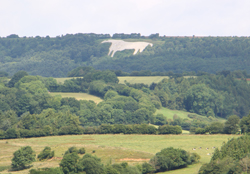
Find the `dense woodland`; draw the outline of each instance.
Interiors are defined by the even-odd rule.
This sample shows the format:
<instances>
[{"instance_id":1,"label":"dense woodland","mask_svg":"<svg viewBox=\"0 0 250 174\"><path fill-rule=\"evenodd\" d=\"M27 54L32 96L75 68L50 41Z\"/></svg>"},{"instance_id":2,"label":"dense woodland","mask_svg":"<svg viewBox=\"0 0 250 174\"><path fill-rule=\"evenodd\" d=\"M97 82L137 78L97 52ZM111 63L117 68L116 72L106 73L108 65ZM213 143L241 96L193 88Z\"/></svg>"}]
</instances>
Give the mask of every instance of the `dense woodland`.
<instances>
[{"instance_id":1,"label":"dense woodland","mask_svg":"<svg viewBox=\"0 0 250 174\"><path fill-rule=\"evenodd\" d=\"M123 85L118 84L118 80L114 72L108 71L95 71L87 74L84 83L84 87L88 86L88 88L82 88L93 94L103 97L105 101L97 104L92 101L79 101L74 98L61 98L61 96L52 97L49 93L48 89L52 91L57 90L79 92L79 85L75 84L75 79L67 81L62 85L58 84L54 78L46 78L38 76L30 76L24 71L17 72L10 81L5 81L3 76L0 91L1 96L0 105L1 109L0 116L0 130L1 138L12 138L71 134L94 133L122 133L129 134L133 133L152 134L164 134L168 133L181 134L181 128L176 125L162 127L157 130L155 127L146 125L148 123L163 125L167 123L166 118L162 115L154 115L156 107L161 107L161 102L157 97L153 97L149 94L137 89ZM114 90L115 86L120 92L121 96ZM142 125L128 125L130 124L146 124ZM113 123L115 126L108 126ZM121 126L123 123L128 126Z\"/></svg>"},{"instance_id":2,"label":"dense woodland","mask_svg":"<svg viewBox=\"0 0 250 174\"><path fill-rule=\"evenodd\" d=\"M248 125L248 121L245 121L249 112L249 103L250 87L244 79L239 80L234 77L236 73L226 72L222 72L215 75L208 74L191 78L178 77L164 80L157 84L153 83L149 86L142 84L119 84L116 73L108 70L102 71L96 70L91 67L81 67L68 73L70 74L79 73L83 74L81 78L66 80L63 84L59 83L52 77L48 78L39 76L30 76L24 71L18 71L8 82L7 77L1 77L0 94L0 138L32 137L53 135L80 134L86 133L91 134L98 133L102 134L109 133L140 134L181 134L181 129L188 130L194 133L202 134L207 133L213 134L218 133L238 133L240 123L242 132L249 132ZM83 92L98 96L105 100L97 104L92 101L78 100L74 98L61 98L61 96L51 96L48 91L65 92ZM181 119L175 114L172 119L167 119L161 114L155 114L155 110L163 107L173 109L189 111L189 119ZM217 121L216 117L228 118L228 122L224 124ZM152 126L147 125L148 123L161 126L158 129ZM240 117L244 118L240 122Z\"/></svg>"},{"instance_id":3,"label":"dense woodland","mask_svg":"<svg viewBox=\"0 0 250 174\"><path fill-rule=\"evenodd\" d=\"M250 38L246 37L160 37L156 33L146 37L136 34L114 34L112 37L108 34L79 34L74 35L70 34L54 37L56 38L46 37L20 37L14 34L4 38L0 38L0 69L12 75L18 71L23 70L27 72L31 75L38 75L46 77L66 77L69 71L77 67L84 65L92 66L98 69L120 70L127 72L146 70L153 72L168 72L172 71L173 73L192 72L196 73L200 71L214 73L224 70L228 70L232 71L239 70L245 70L250 73L249 67L250 63L249 57L250 53ZM107 56L110 44L109 43L101 44L101 40L110 39L125 39L128 41L141 41L152 42L155 46L146 48L144 52L132 55L133 50L128 50L116 53L113 58Z\"/></svg>"}]
</instances>

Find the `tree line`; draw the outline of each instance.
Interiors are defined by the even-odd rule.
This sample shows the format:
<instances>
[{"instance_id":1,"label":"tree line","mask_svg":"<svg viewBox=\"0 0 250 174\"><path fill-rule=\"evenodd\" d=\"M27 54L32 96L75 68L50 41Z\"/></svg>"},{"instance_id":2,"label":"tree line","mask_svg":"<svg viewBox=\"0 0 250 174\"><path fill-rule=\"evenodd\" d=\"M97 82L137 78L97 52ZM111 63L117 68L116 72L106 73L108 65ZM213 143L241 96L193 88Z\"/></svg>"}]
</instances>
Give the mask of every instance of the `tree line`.
<instances>
[{"instance_id":1,"label":"tree line","mask_svg":"<svg viewBox=\"0 0 250 174\"><path fill-rule=\"evenodd\" d=\"M179 126L167 125L160 126L157 128L151 125L145 124L135 124L131 125L117 124L107 125L109 124L103 124L99 126L83 127L79 125L67 124L69 125L58 127L60 128L55 128L49 125L37 128L33 128L38 125L34 125L32 128L28 129L24 127L20 128L10 128L5 131L1 130L0 131L0 139L7 139L22 138L41 137L48 136L67 135L71 135L94 134L147 134L155 135L170 134L181 134L183 129Z\"/></svg>"}]
</instances>

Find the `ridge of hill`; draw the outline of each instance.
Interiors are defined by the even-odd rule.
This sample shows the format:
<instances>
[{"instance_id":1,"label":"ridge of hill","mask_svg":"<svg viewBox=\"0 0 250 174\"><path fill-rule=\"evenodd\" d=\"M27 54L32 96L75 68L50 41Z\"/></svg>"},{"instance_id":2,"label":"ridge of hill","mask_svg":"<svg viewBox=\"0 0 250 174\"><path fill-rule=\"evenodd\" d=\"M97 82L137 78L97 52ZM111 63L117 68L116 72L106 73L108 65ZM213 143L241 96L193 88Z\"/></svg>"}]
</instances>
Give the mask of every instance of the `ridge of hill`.
<instances>
[{"instance_id":1,"label":"ridge of hill","mask_svg":"<svg viewBox=\"0 0 250 174\"><path fill-rule=\"evenodd\" d=\"M213 73L223 70L246 70L249 74L250 58L249 60L250 50L250 38L246 37L160 37L157 35L152 35L148 37L144 37L139 35L127 35L117 34L112 36L108 35L92 34L80 34L68 34L64 36L58 36L54 38L50 37L19 37L16 35L11 35L5 38L0 38L0 70L8 72L11 75L20 70L26 71L31 75L38 75L46 77L66 77L68 72L77 67L82 66L92 66L97 69L121 70L127 72L145 70L164 72L171 71L175 73L181 73L187 71L192 71L196 72L201 71ZM110 43L106 43L100 44L103 40L112 38L132 42L138 41L149 42L153 44L153 47L148 46L143 52L132 56L133 50L117 51L113 58L108 55Z\"/></svg>"}]
</instances>

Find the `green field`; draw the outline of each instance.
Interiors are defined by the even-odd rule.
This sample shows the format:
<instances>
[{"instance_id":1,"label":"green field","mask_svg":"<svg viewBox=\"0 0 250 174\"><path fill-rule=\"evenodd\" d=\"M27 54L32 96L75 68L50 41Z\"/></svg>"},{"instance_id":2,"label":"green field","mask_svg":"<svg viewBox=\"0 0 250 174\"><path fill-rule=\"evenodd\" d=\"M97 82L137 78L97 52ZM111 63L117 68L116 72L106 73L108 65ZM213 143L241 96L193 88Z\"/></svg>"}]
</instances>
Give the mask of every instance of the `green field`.
<instances>
[{"instance_id":1,"label":"green field","mask_svg":"<svg viewBox=\"0 0 250 174\"><path fill-rule=\"evenodd\" d=\"M207 116L202 116L195 113L185 112L187 111L175 110L171 110L167 108L162 108L155 111L157 112L154 114L162 114L168 119L173 119L173 117L175 114L179 117L183 119L187 119L191 120L192 119L188 117L189 114L197 116L195 117L198 118L199 118L205 121L207 120L208 121L217 121L224 122L227 120L220 118L214 118L211 120L206 117Z\"/></svg>"},{"instance_id":2,"label":"green field","mask_svg":"<svg viewBox=\"0 0 250 174\"><path fill-rule=\"evenodd\" d=\"M188 167L184 169L171 171L164 173L177 174L183 173L188 174L197 173L201 165L209 161L212 156L207 153L212 153L214 149L211 147L220 147L224 141L225 142L234 137L239 137L239 135L188 135L184 134L180 135L124 135L120 134L116 135L109 134L107 135L77 135L57 136L33 138L12 139L6 140L0 140L0 145L1 149L0 154L0 166L10 166L13 155L13 152L24 146L31 146L36 153L39 154L45 146L50 146L55 152L55 158L50 161L34 162L32 168L57 167L61 160L64 152L70 147L75 146L78 148L83 147L85 148L87 153L91 153L95 150L95 155L102 159L102 163L106 164L110 162L113 163L118 163L122 161L126 161L132 165L146 161L153 157L155 153L159 152L162 148L170 147L181 148L191 153L194 152L198 153L201 157L200 163ZM1 173L28 173L29 169L16 172L5 171ZM193 148L197 148L197 150L192 150ZM198 148L202 146L202 150ZM205 149L209 147L209 151Z\"/></svg>"},{"instance_id":3,"label":"green field","mask_svg":"<svg viewBox=\"0 0 250 174\"><path fill-rule=\"evenodd\" d=\"M125 84L125 80L126 81L132 84L139 83L143 83L149 85L153 83L154 81L154 83L158 83L164 79L169 79L169 76L120 76L119 78L118 76L119 82L119 83L124 84ZM68 80L74 78L82 78L80 77L69 77L65 78L54 78L56 79L58 83L64 83L65 80ZM195 78L195 76L184 76L184 78Z\"/></svg>"},{"instance_id":4,"label":"green field","mask_svg":"<svg viewBox=\"0 0 250 174\"><path fill-rule=\"evenodd\" d=\"M100 103L98 102L104 101L102 99L96 96L85 93L69 93L55 92L51 92L49 93L53 96L59 95L63 97L61 98L69 97L73 97L77 99L78 100L91 100L95 102L96 103Z\"/></svg>"},{"instance_id":5,"label":"green field","mask_svg":"<svg viewBox=\"0 0 250 174\"><path fill-rule=\"evenodd\" d=\"M125 76L121 77L118 77L119 81L119 83L124 84L125 84L125 81L132 84L139 83L143 83L149 85L153 83L153 82L155 83L159 83L161 81L166 78L169 79L169 77L167 76Z\"/></svg>"}]
</instances>

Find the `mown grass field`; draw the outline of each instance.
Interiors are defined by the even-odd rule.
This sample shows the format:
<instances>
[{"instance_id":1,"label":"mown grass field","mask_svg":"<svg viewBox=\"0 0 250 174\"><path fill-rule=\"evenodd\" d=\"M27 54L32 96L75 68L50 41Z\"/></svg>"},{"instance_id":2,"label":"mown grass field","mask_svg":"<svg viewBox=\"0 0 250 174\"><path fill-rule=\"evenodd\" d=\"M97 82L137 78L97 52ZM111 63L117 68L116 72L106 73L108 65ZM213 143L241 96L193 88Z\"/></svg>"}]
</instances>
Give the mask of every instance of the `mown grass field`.
<instances>
[{"instance_id":1,"label":"mown grass field","mask_svg":"<svg viewBox=\"0 0 250 174\"><path fill-rule=\"evenodd\" d=\"M92 153L93 149L96 152L93 154L102 159L102 163L106 164L109 163L118 163L124 161L126 161L132 165L146 161L153 157L155 153L159 152L162 148L170 147L181 148L189 152L197 152L201 157L200 163L192 165L187 168L183 169L166 172L168 174L192 174L197 173L201 165L209 161L212 156L207 153L211 153L215 150L211 147L220 147L224 141L225 142L232 138L239 137L239 135L189 135L185 134L179 135L124 135L120 134L116 135L109 134L107 135L74 135L60 136L20 139L0 140L0 166L10 166L13 153L21 147L26 146L31 146L34 151L38 154L42 151L45 146L50 146L55 152L55 158L49 161L38 162L38 161L33 163L33 168L56 167L58 166L63 156L63 154L69 147L76 146L77 148L84 147L87 153ZM21 174L28 173L29 169L21 171L13 172L6 170L0 173L14 173ZM192 150L193 148L197 148L197 150ZM202 146L202 150L198 148ZM207 151L206 148L210 148Z\"/></svg>"},{"instance_id":2,"label":"mown grass field","mask_svg":"<svg viewBox=\"0 0 250 174\"><path fill-rule=\"evenodd\" d=\"M96 96L85 93L71 93L55 92L51 92L49 93L53 96L59 95L63 98L68 97L73 97L77 99L78 100L91 100L95 102L96 103L98 103L104 100Z\"/></svg>"}]
</instances>

